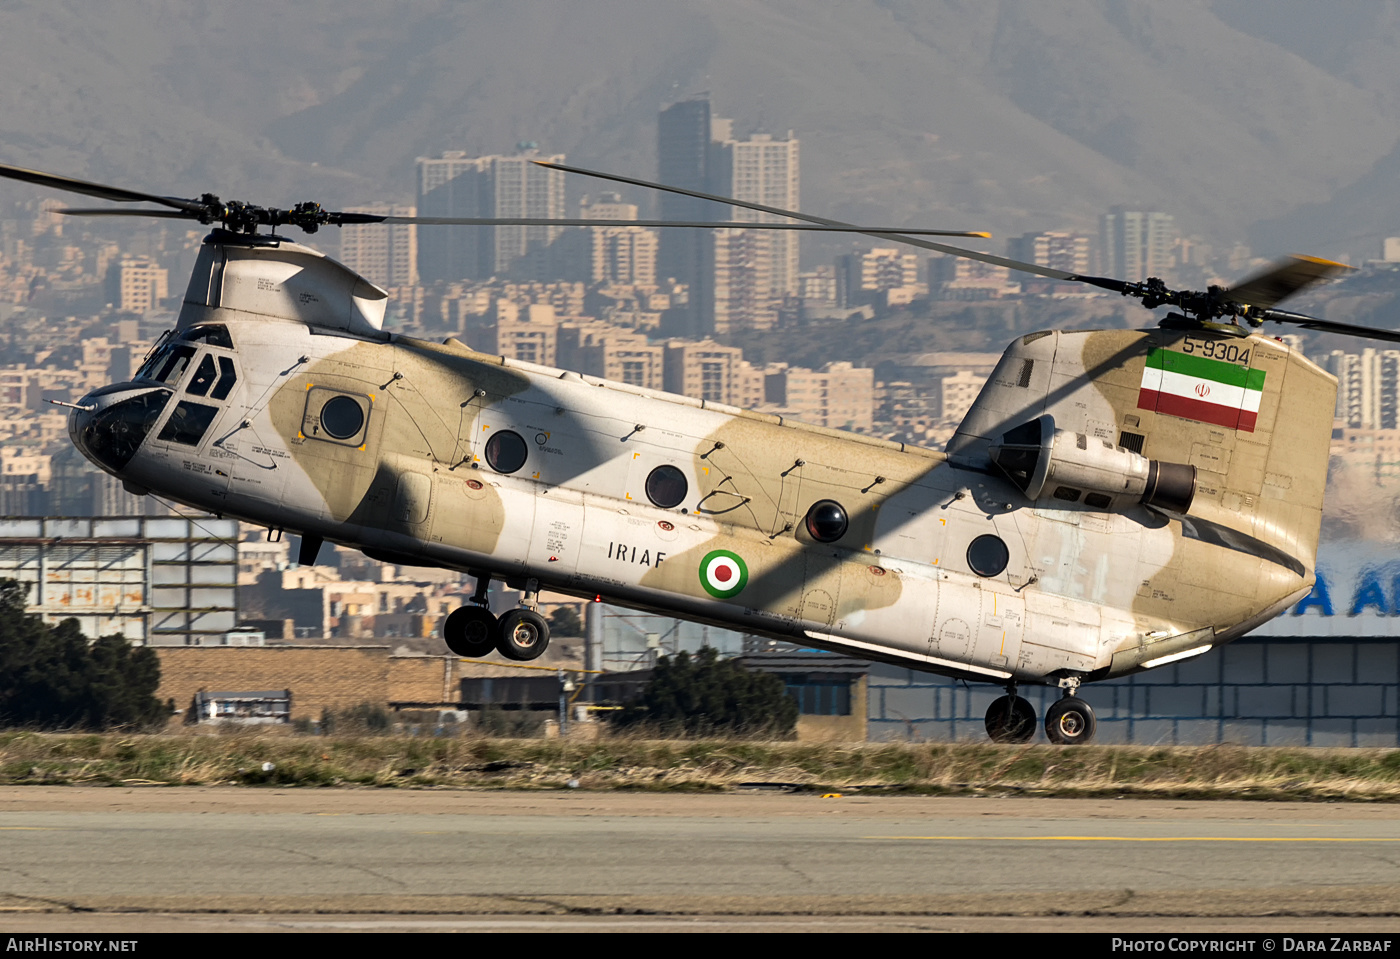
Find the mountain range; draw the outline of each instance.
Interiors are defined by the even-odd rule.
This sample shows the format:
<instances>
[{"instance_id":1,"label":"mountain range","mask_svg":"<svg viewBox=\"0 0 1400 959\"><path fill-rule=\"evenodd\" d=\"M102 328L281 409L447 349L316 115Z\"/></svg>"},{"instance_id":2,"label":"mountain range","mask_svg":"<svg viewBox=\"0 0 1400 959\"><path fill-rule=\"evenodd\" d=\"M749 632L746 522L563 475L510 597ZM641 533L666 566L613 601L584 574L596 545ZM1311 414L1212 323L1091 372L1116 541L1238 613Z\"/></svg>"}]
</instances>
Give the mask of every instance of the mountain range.
<instances>
[{"instance_id":1,"label":"mountain range","mask_svg":"<svg viewBox=\"0 0 1400 959\"><path fill-rule=\"evenodd\" d=\"M1386 0L1173 0L600 0L330 0L214 2L210 0L0 0L0 160L164 194L225 196L279 205L313 197L332 207L413 197L415 158L451 150L500 154L527 140L576 164L647 178L656 176L656 113L676 99L703 93L740 134L762 131L801 138L803 209L854 221L993 230L999 237L1052 227L1095 231L1097 215L1116 204L1172 212L1182 230L1220 246L1247 239L1264 255L1290 250L1356 258L1377 255L1380 236L1400 233L1400 1ZM3 198L32 198L32 188L8 186Z\"/></svg>"}]
</instances>

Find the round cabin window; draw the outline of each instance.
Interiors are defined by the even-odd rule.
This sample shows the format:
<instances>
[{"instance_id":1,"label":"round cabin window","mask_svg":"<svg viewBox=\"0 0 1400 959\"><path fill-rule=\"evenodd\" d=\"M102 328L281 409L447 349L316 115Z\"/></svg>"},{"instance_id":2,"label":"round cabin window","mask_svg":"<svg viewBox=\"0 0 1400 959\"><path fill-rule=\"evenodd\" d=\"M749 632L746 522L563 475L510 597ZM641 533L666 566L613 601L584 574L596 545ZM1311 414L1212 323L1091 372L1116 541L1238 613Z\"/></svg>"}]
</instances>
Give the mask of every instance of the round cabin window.
<instances>
[{"instance_id":1,"label":"round cabin window","mask_svg":"<svg viewBox=\"0 0 1400 959\"><path fill-rule=\"evenodd\" d=\"M841 505L831 500L822 500L814 504L808 511L805 522L808 533L818 542L831 543L841 538L847 531L849 524L846 512Z\"/></svg>"},{"instance_id":2,"label":"round cabin window","mask_svg":"<svg viewBox=\"0 0 1400 959\"><path fill-rule=\"evenodd\" d=\"M527 446L523 438L513 431L504 430L494 434L488 441L485 448L485 457L488 464L496 472L507 474L516 472L525 464L528 454Z\"/></svg>"},{"instance_id":3,"label":"round cabin window","mask_svg":"<svg viewBox=\"0 0 1400 959\"><path fill-rule=\"evenodd\" d=\"M338 440L347 440L355 436L363 427L365 420L364 411L358 401L349 396L334 396L323 405L320 416L321 427L331 437Z\"/></svg>"},{"instance_id":4,"label":"round cabin window","mask_svg":"<svg viewBox=\"0 0 1400 959\"><path fill-rule=\"evenodd\" d=\"M648 475L645 486L646 495L653 504L662 508L674 508L683 501L688 491L688 483L682 471L673 465L663 465L655 468Z\"/></svg>"},{"instance_id":5,"label":"round cabin window","mask_svg":"<svg viewBox=\"0 0 1400 959\"><path fill-rule=\"evenodd\" d=\"M967 552L967 561L971 570L979 576L988 577L997 575L1005 569L1009 561L1009 551L1004 541L996 535L984 534L974 539L969 546Z\"/></svg>"}]
</instances>

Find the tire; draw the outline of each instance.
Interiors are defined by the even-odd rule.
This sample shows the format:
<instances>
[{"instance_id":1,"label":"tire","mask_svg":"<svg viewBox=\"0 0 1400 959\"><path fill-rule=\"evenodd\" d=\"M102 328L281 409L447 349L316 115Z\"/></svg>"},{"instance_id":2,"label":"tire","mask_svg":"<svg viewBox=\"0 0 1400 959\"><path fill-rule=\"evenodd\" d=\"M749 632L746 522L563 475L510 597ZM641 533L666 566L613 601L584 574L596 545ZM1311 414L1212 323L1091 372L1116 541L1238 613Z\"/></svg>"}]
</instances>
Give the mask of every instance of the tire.
<instances>
[{"instance_id":1,"label":"tire","mask_svg":"<svg viewBox=\"0 0 1400 959\"><path fill-rule=\"evenodd\" d=\"M1053 743L1065 745L1081 745L1091 741L1096 731L1096 717L1088 703L1076 697L1066 696L1059 700L1047 710L1044 720L1045 731L1048 739Z\"/></svg>"},{"instance_id":2,"label":"tire","mask_svg":"<svg viewBox=\"0 0 1400 959\"><path fill-rule=\"evenodd\" d=\"M537 613L529 609L517 608L504 613L499 620L499 629L496 648L507 658L518 661L534 660L543 654L549 644L549 629L545 620Z\"/></svg>"},{"instance_id":3,"label":"tire","mask_svg":"<svg viewBox=\"0 0 1400 959\"><path fill-rule=\"evenodd\" d=\"M986 714L985 723L987 732L992 741L1002 743L1027 743L1034 737L1036 729L1036 718L1034 707L1023 697L1006 695L993 701Z\"/></svg>"},{"instance_id":4,"label":"tire","mask_svg":"<svg viewBox=\"0 0 1400 959\"><path fill-rule=\"evenodd\" d=\"M452 612L443 623L442 631L444 642L454 654L467 658L478 658L488 655L496 649L499 632L497 619L487 608L469 605L460 607Z\"/></svg>"}]
</instances>

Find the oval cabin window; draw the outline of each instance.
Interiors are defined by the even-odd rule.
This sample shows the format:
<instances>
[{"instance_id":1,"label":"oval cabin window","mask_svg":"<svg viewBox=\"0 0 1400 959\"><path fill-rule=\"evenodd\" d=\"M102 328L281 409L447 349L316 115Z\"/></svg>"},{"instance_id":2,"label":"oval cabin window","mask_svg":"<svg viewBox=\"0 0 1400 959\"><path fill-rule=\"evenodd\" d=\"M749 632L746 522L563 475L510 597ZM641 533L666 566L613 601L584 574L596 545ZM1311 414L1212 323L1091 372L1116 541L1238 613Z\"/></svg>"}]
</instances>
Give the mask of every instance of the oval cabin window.
<instances>
[{"instance_id":1,"label":"oval cabin window","mask_svg":"<svg viewBox=\"0 0 1400 959\"><path fill-rule=\"evenodd\" d=\"M682 471L673 465L663 465L655 468L648 475L645 486L646 495L653 504L662 508L674 508L683 501L688 491L688 483Z\"/></svg>"},{"instance_id":2,"label":"oval cabin window","mask_svg":"<svg viewBox=\"0 0 1400 959\"><path fill-rule=\"evenodd\" d=\"M336 396L327 401L322 408L320 417L321 425L327 434L338 440L345 440L354 437L364 425L364 412L359 402L348 396Z\"/></svg>"},{"instance_id":3,"label":"oval cabin window","mask_svg":"<svg viewBox=\"0 0 1400 959\"><path fill-rule=\"evenodd\" d=\"M1000 574L1009 563L1009 551L1004 541L996 535L984 534L974 539L969 546L967 552L967 561L970 569L979 576L988 577Z\"/></svg>"},{"instance_id":4,"label":"oval cabin window","mask_svg":"<svg viewBox=\"0 0 1400 959\"><path fill-rule=\"evenodd\" d=\"M528 448L523 438L513 431L503 430L492 435L485 447L485 457L489 466L498 473L509 474L516 472L525 464L528 456Z\"/></svg>"}]
</instances>

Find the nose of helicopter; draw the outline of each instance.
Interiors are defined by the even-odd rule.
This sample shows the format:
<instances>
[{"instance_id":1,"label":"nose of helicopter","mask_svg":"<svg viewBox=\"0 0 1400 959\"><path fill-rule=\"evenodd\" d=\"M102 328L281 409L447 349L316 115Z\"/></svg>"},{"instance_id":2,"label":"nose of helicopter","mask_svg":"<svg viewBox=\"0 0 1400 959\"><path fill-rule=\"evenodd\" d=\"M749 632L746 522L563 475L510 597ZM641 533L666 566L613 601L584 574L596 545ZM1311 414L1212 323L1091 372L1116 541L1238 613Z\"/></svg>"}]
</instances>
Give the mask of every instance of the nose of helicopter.
<instances>
[{"instance_id":1,"label":"nose of helicopter","mask_svg":"<svg viewBox=\"0 0 1400 959\"><path fill-rule=\"evenodd\" d=\"M140 447L150 429L154 426L171 394L170 390L125 384L117 384L90 392L70 410L68 422L70 439L83 455L105 471L119 476Z\"/></svg>"}]
</instances>

